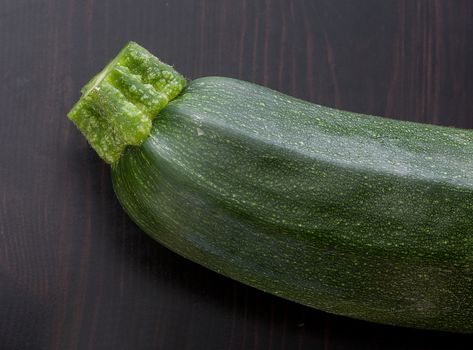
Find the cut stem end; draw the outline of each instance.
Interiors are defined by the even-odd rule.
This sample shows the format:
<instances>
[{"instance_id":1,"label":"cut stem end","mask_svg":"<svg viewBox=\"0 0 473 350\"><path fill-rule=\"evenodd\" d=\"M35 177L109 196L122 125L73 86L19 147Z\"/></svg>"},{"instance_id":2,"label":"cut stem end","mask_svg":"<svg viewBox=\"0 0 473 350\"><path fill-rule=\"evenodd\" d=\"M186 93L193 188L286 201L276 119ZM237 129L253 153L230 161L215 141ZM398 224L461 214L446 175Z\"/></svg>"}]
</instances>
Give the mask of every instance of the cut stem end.
<instances>
[{"instance_id":1,"label":"cut stem end","mask_svg":"<svg viewBox=\"0 0 473 350\"><path fill-rule=\"evenodd\" d=\"M81 90L83 95L68 114L68 118L77 126L100 157L108 163L113 164L117 162L126 146L133 145L140 145L149 135L152 125L152 121L165 106L173 99L179 95L186 85L185 78L168 65L164 63L145 49L134 42L129 42L114 59Z\"/></svg>"}]
</instances>

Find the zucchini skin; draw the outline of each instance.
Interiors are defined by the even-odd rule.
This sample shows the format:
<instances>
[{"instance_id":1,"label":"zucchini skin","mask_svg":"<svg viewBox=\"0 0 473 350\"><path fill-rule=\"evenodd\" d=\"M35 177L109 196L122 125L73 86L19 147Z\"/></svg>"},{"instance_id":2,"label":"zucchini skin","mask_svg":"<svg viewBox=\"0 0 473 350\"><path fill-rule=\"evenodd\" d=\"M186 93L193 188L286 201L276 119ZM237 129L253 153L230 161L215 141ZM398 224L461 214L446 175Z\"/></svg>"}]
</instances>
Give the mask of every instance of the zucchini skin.
<instances>
[{"instance_id":1,"label":"zucchini skin","mask_svg":"<svg viewBox=\"0 0 473 350\"><path fill-rule=\"evenodd\" d=\"M473 330L473 131L392 120L331 109L306 102L251 83L220 77L207 77L192 81L182 94L166 106L154 121L150 136L141 146L127 148L117 164L112 166L112 177L115 191L122 206L139 227L160 243L184 257L226 276L269 293L327 312L375 322L401 326L469 333Z\"/></svg>"}]
</instances>

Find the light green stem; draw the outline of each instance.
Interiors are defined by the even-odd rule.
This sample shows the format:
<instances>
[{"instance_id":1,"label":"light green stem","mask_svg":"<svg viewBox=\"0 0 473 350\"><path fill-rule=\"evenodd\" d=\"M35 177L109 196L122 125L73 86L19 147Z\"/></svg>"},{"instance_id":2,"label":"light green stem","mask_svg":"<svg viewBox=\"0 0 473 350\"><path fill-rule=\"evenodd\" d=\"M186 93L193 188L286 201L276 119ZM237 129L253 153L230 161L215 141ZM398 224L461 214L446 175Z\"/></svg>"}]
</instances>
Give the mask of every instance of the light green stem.
<instances>
[{"instance_id":1,"label":"light green stem","mask_svg":"<svg viewBox=\"0 0 473 350\"><path fill-rule=\"evenodd\" d=\"M113 164L117 162L126 146L133 145L140 145L148 136L151 130L152 121L165 106L173 99L179 95L186 85L185 78L168 65L162 62L148 51L134 42L129 42L114 59L81 90L83 95L68 114L69 119L77 126L100 157L108 163Z\"/></svg>"}]
</instances>

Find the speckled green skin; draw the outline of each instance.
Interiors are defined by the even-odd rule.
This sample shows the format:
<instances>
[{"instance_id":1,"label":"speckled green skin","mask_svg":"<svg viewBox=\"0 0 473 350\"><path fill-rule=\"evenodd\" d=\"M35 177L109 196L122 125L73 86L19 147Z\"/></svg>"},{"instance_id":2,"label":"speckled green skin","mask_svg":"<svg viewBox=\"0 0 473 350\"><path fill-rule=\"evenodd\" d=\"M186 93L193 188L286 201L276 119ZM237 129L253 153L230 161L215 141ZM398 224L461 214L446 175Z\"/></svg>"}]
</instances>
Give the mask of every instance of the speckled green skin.
<instances>
[{"instance_id":1,"label":"speckled green skin","mask_svg":"<svg viewBox=\"0 0 473 350\"><path fill-rule=\"evenodd\" d=\"M181 255L217 272L267 292L328 312L386 324L461 332L473 332L473 131L397 121L335 110L308 103L250 83L219 77L209 77L192 81L183 94L169 104L154 121L150 137L139 147L129 147L112 171L115 191L125 210L140 227L159 242Z\"/></svg>"}]
</instances>

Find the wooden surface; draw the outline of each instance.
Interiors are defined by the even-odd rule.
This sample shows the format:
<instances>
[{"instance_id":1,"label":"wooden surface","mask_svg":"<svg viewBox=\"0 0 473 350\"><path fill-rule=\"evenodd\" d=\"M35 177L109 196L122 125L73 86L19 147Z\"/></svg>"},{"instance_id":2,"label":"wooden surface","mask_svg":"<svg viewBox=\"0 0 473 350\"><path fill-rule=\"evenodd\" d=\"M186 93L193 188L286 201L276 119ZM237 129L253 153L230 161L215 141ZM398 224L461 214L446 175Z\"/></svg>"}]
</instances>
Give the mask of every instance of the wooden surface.
<instances>
[{"instance_id":1,"label":"wooden surface","mask_svg":"<svg viewBox=\"0 0 473 350\"><path fill-rule=\"evenodd\" d=\"M124 214L114 196L107 166L100 161L65 115L79 96L79 88L131 39L142 44L190 78L208 75L225 75L253 81L320 104L396 118L473 128L473 2L469 0L355 0L219 0L209 1L174 0L2 0L0 8L0 272L0 349L312 349L331 350L354 349L472 349L472 336L412 330L377 325L326 314L262 293L217 275L183 259L150 240Z\"/></svg>"}]
</instances>

